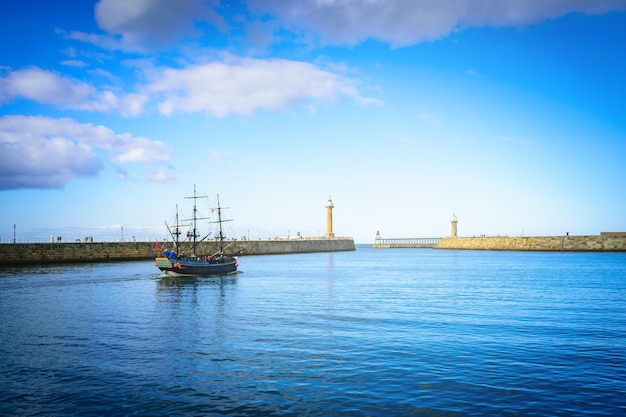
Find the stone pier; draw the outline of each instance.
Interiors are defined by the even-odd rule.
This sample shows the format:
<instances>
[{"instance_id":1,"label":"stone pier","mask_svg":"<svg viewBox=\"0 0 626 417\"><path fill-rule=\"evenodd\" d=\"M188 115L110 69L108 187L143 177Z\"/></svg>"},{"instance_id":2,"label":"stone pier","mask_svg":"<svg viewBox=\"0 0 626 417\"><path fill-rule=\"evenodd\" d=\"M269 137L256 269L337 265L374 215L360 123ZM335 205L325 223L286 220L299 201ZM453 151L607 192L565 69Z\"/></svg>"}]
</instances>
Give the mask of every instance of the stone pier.
<instances>
[{"instance_id":1,"label":"stone pier","mask_svg":"<svg viewBox=\"0 0 626 417\"><path fill-rule=\"evenodd\" d=\"M154 242L93 242L54 243L6 243L0 244L0 266L43 264L58 263L77 263L140 260L153 258L159 253ZM224 242L225 248L224 252L243 256L248 255L264 255L321 252L353 251L356 249L353 239L349 237L339 237L335 238L317 238L283 239L248 241L230 241ZM219 249L218 242L214 241L198 243L197 253L202 255L216 253ZM172 242L160 242L162 250L174 248ZM183 244L183 251L190 246Z\"/></svg>"},{"instance_id":2,"label":"stone pier","mask_svg":"<svg viewBox=\"0 0 626 417\"><path fill-rule=\"evenodd\" d=\"M614 251L626 251L626 232L603 232L599 235L568 236L570 235L557 236L497 237L452 237L442 238L434 248L439 249L491 250L536 251L601 251L605 252Z\"/></svg>"}]
</instances>

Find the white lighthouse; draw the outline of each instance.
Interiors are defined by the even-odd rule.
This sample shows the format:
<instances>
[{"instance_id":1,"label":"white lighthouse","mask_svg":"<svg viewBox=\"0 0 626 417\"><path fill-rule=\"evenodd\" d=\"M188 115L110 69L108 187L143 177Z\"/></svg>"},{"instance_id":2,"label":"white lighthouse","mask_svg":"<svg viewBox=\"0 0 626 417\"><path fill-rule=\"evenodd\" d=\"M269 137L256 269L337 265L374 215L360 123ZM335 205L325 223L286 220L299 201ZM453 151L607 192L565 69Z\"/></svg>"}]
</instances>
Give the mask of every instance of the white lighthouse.
<instances>
[{"instance_id":1,"label":"white lighthouse","mask_svg":"<svg viewBox=\"0 0 626 417\"><path fill-rule=\"evenodd\" d=\"M451 219L451 237L454 238L458 237L457 234L457 226L458 220L454 213Z\"/></svg>"}]
</instances>

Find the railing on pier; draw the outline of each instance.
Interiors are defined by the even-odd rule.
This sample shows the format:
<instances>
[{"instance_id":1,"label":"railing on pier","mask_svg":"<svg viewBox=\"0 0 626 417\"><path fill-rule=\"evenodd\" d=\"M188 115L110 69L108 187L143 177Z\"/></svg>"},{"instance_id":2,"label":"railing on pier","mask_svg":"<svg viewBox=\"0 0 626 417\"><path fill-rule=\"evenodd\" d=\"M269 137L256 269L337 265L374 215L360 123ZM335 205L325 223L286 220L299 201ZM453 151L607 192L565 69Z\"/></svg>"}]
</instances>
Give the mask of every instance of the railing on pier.
<instances>
[{"instance_id":1,"label":"railing on pier","mask_svg":"<svg viewBox=\"0 0 626 417\"><path fill-rule=\"evenodd\" d=\"M433 247L438 244L441 238L382 238L377 236L374 243L373 247L376 248L429 248Z\"/></svg>"}]
</instances>

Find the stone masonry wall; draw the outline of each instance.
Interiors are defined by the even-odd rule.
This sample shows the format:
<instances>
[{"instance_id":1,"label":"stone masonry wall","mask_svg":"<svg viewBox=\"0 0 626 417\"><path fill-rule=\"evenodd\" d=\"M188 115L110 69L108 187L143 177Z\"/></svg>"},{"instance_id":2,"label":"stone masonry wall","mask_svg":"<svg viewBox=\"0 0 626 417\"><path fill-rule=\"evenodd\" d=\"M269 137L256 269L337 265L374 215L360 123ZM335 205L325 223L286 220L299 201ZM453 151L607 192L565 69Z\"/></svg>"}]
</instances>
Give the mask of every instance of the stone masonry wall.
<instances>
[{"instance_id":1,"label":"stone masonry wall","mask_svg":"<svg viewBox=\"0 0 626 417\"><path fill-rule=\"evenodd\" d=\"M463 237L451 238L453 237L442 238L434 248L439 249L493 250L539 251L626 251L626 233L604 232L599 235L583 236L539 236L517 237Z\"/></svg>"},{"instance_id":2,"label":"stone masonry wall","mask_svg":"<svg viewBox=\"0 0 626 417\"><path fill-rule=\"evenodd\" d=\"M155 242L119 242L91 243L84 242L80 243L52 243L0 244L0 266L57 263L101 262L112 261L137 260L154 258L159 252L155 247ZM355 247L353 238L343 238L323 239L295 239L248 241L234 241L226 248L225 252L243 255L261 255L318 252L353 251ZM219 249L217 242L203 242L198 245L198 254L215 254ZM164 249L173 247L171 243L161 243Z\"/></svg>"}]
</instances>

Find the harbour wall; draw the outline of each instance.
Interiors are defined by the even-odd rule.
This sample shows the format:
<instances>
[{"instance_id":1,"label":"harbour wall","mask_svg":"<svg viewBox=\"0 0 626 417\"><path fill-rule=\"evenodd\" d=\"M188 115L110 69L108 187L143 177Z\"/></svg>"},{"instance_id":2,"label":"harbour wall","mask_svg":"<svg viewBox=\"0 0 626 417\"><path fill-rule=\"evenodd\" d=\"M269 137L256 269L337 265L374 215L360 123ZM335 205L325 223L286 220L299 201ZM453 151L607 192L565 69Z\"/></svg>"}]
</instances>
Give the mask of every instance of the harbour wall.
<instances>
[{"instance_id":1,"label":"harbour wall","mask_svg":"<svg viewBox=\"0 0 626 417\"><path fill-rule=\"evenodd\" d=\"M159 254L154 242L103 242L55 243L22 243L0 244L0 266L63 263L78 263L137 260L150 259ZM322 252L353 251L356 249L353 239L348 237L317 238L240 241L225 242L225 253L241 255L265 255ZM218 241L199 242L197 250L198 254L213 254L219 251ZM172 249L172 242L161 242L162 249ZM180 248L184 249L185 245Z\"/></svg>"},{"instance_id":2,"label":"harbour wall","mask_svg":"<svg viewBox=\"0 0 626 417\"><path fill-rule=\"evenodd\" d=\"M436 249L486 250L531 251L596 251L600 252L621 251L626 251L626 232L603 232L599 235L569 236L570 235L557 236L500 237L450 237L442 238L437 245L432 246Z\"/></svg>"}]
</instances>

